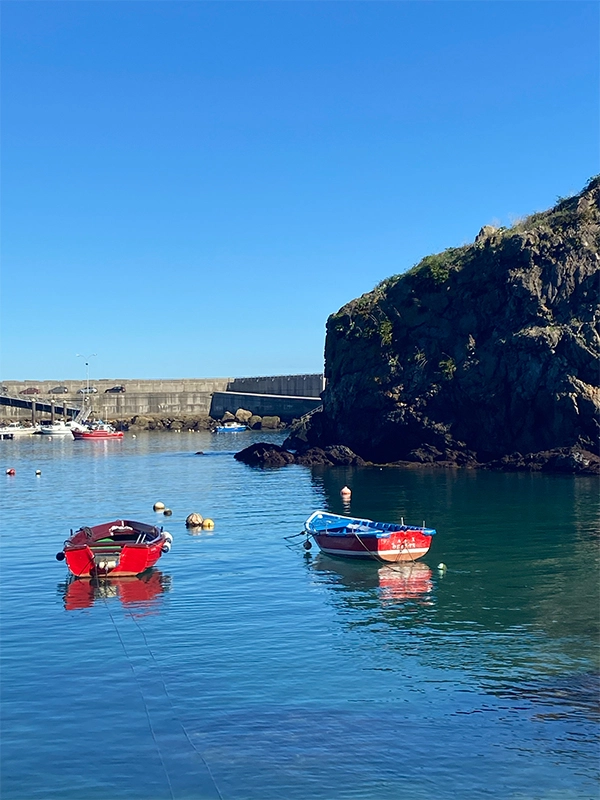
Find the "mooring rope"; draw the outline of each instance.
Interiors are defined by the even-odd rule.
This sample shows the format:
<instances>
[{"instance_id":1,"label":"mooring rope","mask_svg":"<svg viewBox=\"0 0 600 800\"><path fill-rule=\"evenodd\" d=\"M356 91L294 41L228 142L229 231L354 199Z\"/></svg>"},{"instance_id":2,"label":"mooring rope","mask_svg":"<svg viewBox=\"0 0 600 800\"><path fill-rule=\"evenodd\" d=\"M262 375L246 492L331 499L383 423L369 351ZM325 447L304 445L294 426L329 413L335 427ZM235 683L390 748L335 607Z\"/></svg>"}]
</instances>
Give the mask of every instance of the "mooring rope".
<instances>
[{"instance_id":1,"label":"mooring rope","mask_svg":"<svg viewBox=\"0 0 600 800\"><path fill-rule=\"evenodd\" d=\"M172 698L168 690L161 667L154 654L149 644L144 631L131 612L130 617L140 632L149 653L158 671L165 694L169 701L175 718L179 724L188 742L202 761L212 782L219 799L224 800L209 765L201 752L195 745L177 712Z\"/></svg>"},{"instance_id":2,"label":"mooring rope","mask_svg":"<svg viewBox=\"0 0 600 800\"><path fill-rule=\"evenodd\" d=\"M149 728L165 774L171 799L175 800L172 784L152 723L149 710L144 696L140 682L118 627L105 597L101 595L103 601L108 613L127 660L134 676L144 707Z\"/></svg>"}]
</instances>

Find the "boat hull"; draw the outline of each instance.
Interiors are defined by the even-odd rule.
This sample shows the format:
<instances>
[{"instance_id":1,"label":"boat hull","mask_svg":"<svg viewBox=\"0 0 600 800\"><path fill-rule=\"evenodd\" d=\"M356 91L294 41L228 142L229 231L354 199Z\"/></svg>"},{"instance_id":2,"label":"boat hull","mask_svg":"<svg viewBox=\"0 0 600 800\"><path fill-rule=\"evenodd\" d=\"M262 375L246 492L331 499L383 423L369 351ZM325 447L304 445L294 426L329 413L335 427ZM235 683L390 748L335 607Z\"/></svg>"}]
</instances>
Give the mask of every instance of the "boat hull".
<instances>
[{"instance_id":1,"label":"boat hull","mask_svg":"<svg viewBox=\"0 0 600 800\"><path fill-rule=\"evenodd\" d=\"M390 534L387 538L357 534L333 535L322 533L313 536L320 550L327 555L354 558L369 558L389 562L407 562L414 561L426 555L430 547L432 537L423 535L417 530L408 530Z\"/></svg>"},{"instance_id":2,"label":"boat hull","mask_svg":"<svg viewBox=\"0 0 600 800\"><path fill-rule=\"evenodd\" d=\"M217 426L215 430L216 433L235 433L244 432L248 430L247 426L242 425L236 426L233 425L229 426Z\"/></svg>"}]
</instances>

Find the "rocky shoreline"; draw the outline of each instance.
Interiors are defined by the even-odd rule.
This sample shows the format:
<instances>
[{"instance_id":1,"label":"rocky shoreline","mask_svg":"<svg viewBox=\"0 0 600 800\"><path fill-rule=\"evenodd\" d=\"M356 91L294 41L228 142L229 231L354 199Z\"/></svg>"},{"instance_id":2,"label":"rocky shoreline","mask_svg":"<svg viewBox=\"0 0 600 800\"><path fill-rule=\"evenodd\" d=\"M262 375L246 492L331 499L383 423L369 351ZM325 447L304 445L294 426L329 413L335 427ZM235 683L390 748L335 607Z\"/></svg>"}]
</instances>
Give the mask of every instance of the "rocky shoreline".
<instances>
[{"instance_id":1,"label":"rocky shoreline","mask_svg":"<svg viewBox=\"0 0 600 800\"><path fill-rule=\"evenodd\" d=\"M587 475L600 475L600 457L585 449L575 446L567 448L560 448L524 455L517 453L487 462L479 462L474 459L466 460L459 459L423 460L401 460L382 463L366 461L345 445L334 445L323 447L310 447L296 451L280 446L267 442L259 442L253 444L236 454L233 458L252 467L280 467L292 464L307 466L348 466L365 467L444 468L478 469L508 472L536 472Z\"/></svg>"},{"instance_id":2,"label":"rocky shoreline","mask_svg":"<svg viewBox=\"0 0 600 800\"><path fill-rule=\"evenodd\" d=\"M280 430L289 427L277 416L258 416L244 409L238 409L235 414L227 411L219 421L207 415L183 415L176 417L165 417L158 415L137 415L133 417L124 419L112 419L106 420L118 430L135 432L142 431L214 431L217 426L227 422L238 422L245 425L252 430Z\"/></svg>"}]
</instances>

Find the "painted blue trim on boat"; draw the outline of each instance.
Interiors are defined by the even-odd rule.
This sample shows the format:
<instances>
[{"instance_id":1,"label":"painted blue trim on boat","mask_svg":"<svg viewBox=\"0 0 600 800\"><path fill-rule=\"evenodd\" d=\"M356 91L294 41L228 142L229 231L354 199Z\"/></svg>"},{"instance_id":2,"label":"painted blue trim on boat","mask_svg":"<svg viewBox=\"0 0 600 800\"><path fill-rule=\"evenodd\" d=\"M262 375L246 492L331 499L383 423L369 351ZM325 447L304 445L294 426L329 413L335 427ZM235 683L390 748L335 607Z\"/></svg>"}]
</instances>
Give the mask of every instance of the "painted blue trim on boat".
<instances>
[{"instance_id":1,"label":"painted blue trim on boat","mask_svg":"<svg viewBox=\"0 0 600 800\"><path fill-rule=\"evenodd\" d=\"M332 514L328 512L316 511L305 521L305 529L308 533L319 534L325 534L335 536L354 536L359 535L363 538L388 538L392 532L414 530L431 537L436 533L435 529L387 522L378 522L366 519L356 518Z\"/></svg>"}]
</instances>

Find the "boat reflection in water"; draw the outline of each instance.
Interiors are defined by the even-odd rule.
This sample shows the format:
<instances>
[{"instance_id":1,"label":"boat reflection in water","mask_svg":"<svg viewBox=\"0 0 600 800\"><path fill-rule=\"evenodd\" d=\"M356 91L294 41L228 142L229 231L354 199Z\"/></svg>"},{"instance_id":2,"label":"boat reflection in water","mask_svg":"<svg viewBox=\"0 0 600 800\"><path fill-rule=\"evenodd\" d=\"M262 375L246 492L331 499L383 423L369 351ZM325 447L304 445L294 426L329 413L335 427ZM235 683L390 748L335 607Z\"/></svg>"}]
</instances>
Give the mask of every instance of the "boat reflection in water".
<instances>
[{"instance_id":1,"label":"boat reflection in water","mask_svg":"<svg viewBox=\"0 0 600 800\"><path fill-rule=\"evenodd\" d=\"M87 577L81 578L73 578L65 584L59 584L59 588L62 592L66 611L90 608L96 602L105 602L117 597L125 607L135 608L136 613L147 614L151 613L157 608L159 596L163 593L169 591L171 586L171 577L153 568L138 576L122 577L111 579L106 578L100 579Z\"/></svg>"},{"instance_id":2,"label":"boat reflection in water","mask_svg":"<svg viewBox=\"0 0 600 800\"><path fill-rule=\"evenodd\" d=\"M433 591L432 571L425 563L419 562L409 563L405 563L389 566L382 566L378 571L381 601L393 601L422 598Z\"/></svg>"},{"instance_id":3,"label":"boat reflection in water","mask_svg":"<svg viewBox=\"0 0 600 800\"><path fill-rule=\"evenodd\" d=\"M422 562L387 564L380 566L378 562L348 560L319 554L311 563L311 569L328 583L360 594L377 592L379 601L386 605L400 601L415 600L421 605L433 605L432 593L434 588L433 574L429 566Z\"/></svg>"}]
</instances>

